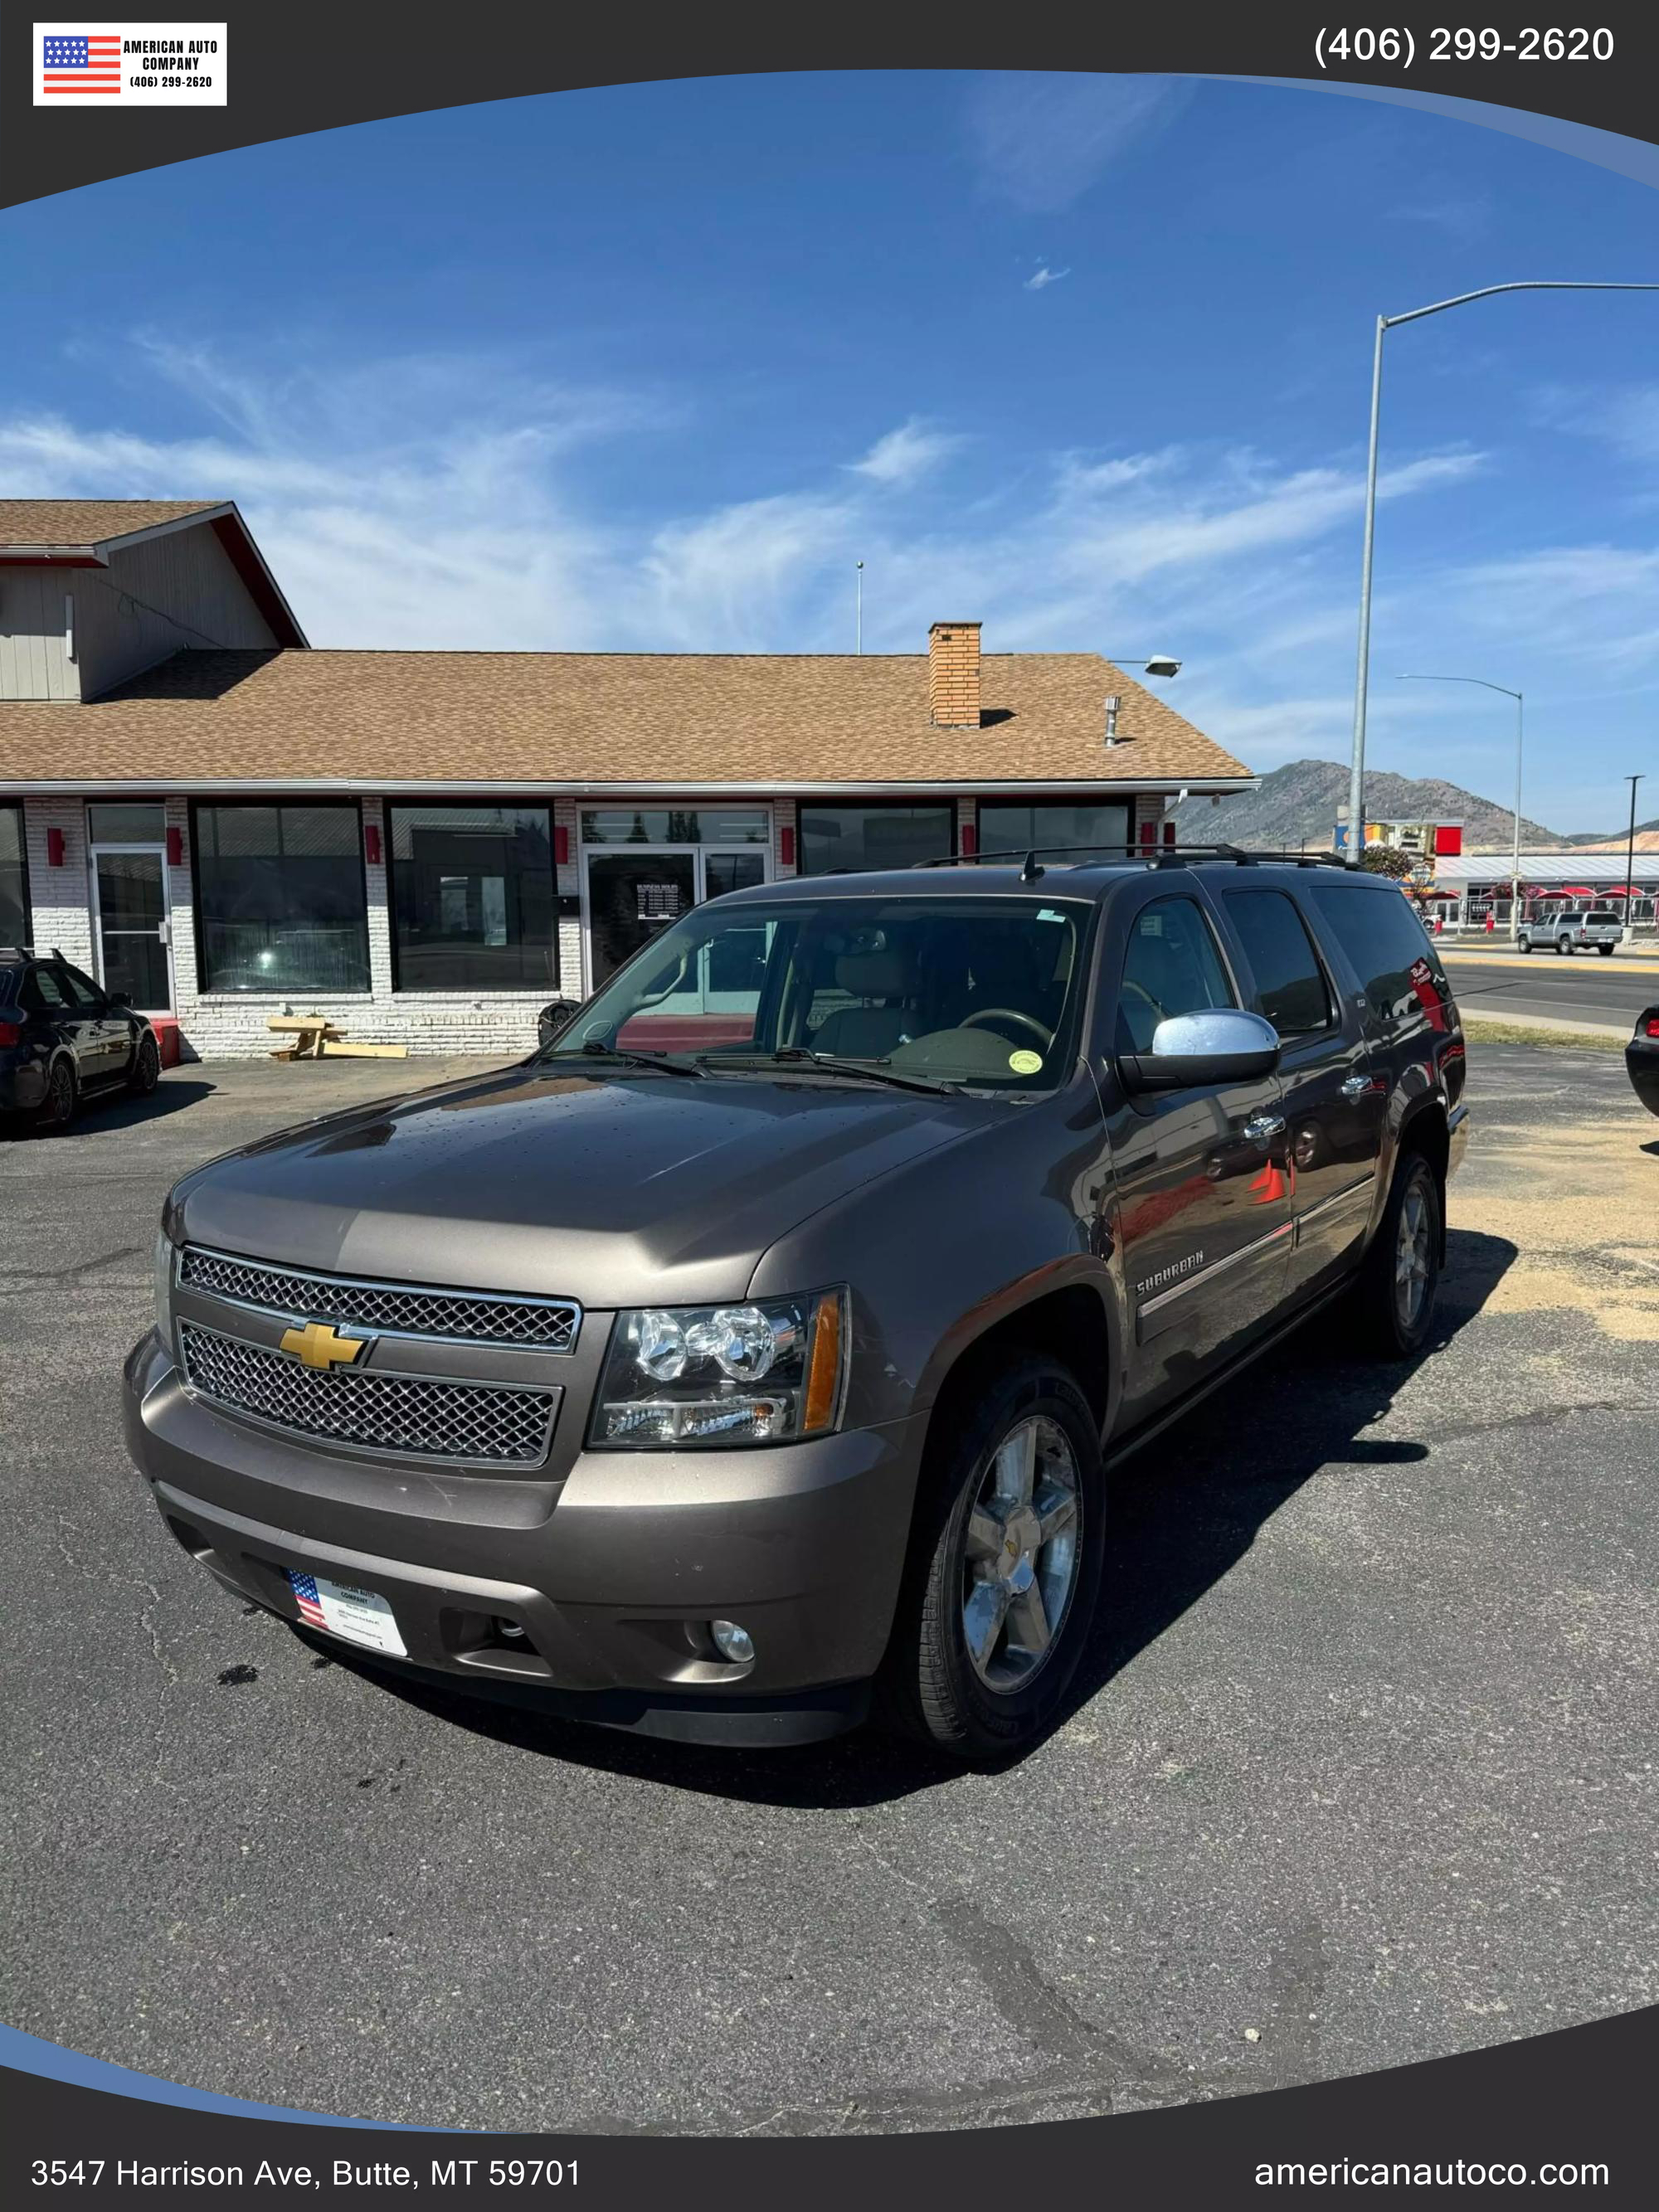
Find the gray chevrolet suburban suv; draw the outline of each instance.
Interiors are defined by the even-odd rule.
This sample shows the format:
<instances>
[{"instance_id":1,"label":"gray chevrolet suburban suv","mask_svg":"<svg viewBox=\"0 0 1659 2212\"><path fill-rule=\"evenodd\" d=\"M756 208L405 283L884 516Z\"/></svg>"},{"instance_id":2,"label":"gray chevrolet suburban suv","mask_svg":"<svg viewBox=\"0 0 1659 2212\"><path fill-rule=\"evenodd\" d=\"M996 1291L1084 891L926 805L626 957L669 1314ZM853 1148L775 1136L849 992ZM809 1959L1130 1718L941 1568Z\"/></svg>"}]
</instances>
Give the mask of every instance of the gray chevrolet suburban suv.
<instances>
[{"instance_id":1,"label":"gray chevrolet suburban suv","mask_svg":"<svg viewBox=\"0 0 1659 2212\"><path fill-rule=\"evenodd\" d=\"M854 1724L871 1705L959 1759L991 1762L1019 1749L1054 1717L1090 1632L1108 1529L1109 1471L1316 1308L1340 1295L1383 1358L1407 1358L1425 1343L1444 1243L1444 1184L1467 1138L1463 1030L1437 954L1398 889L1345 866L1219 850L1108 861L1055 852L765 884L688 911L610 979L543 1051L510 1070L322 1117L200 1167L171 1192L156 1247L156 1320L126 1364L127 1439L169 1529L232 1592L382 1665L617 1726L726 1745L800 1743Z\"/></svg>"}]
</instances>

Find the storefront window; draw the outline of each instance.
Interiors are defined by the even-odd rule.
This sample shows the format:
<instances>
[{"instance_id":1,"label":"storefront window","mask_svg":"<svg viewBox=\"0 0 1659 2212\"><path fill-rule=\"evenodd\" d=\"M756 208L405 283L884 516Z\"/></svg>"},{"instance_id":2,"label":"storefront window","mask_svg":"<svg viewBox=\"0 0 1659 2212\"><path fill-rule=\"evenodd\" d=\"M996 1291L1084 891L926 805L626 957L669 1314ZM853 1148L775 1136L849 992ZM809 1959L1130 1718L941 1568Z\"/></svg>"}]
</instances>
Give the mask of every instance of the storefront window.
<instances>
[{"instance_id":1,"label":"storefront window","mask_svg":"<svg viewBox=\"0 0 1659 2212\"><path fill-rule=\"evenodd\" d=\"M390 809L392 922L398 988L404 990L550 989L557 983L556 908L550 814L546 807L394 806Z\"/></svg>"},{"instance_id":2,"label":"storefront window","mask_svg":"<svg viewBox=\"0 0 1659 2212\"><path fill-rule=\"evenodd\" d=\"M158 803L92 803L88 809L89 842L94 844L160 844L165 837L165 807Z\"/></svg>"},{"instance_id":3,"label":"storefront window","mask_svg":"<svg viewBox=\"0 0 1659 2212\"><path fill-rule=\"evenodd\" d=\"M20 947L28 942L28 921L22 811L20 805L0 805L0 945Z\"/></svg>"},{"instance_id":4,"label":"storefront window","mask_svg":"<svg viewBox=\"0 0 1659 2212\"><path fill-rule=\"evenodd\" d=\"M765 809L703 806L696 808L628 808L583 811L580 818L582 841L586 844L713 845L766 844L769 835L769 818Z\"/></svg>"},{"instance_id":5,"label":"storefront window","mask_svg":"<svg viewBox=\"0 0 1659 2212\"><path fill-rule=\"evenodd\" d=\"M1018 803L999 799L981 800L978 808L977 852L983 854L1029 851L1036 848L1083 848L1107 857L1122 857L1131 837L1130 807L1125 804Z\"/></svg>"},{"instance_id":6,"label":"storefront window","mask_svg":"<svg viewBox=\"0 0 1659 2212\"><path fill-rule=\"evenodd\" d=\"M195 808L193 836L203 988L206 992L367 991L370 985L359 811L356 805L203 805Z\"/></svg>"},{"instance_id":7,"label":"storefront window","mask_svg":"<svg viewBox=\"0 0 1659 2212\"><path fill-rule=\"evenodd\" d=\"M848 805L803 802L799 810L800 873L811 876L837 871L862 871L906 866L921 860L947 856L954 850L955 804L948 800L915 805Z\"/></svg>"}]
</instances>

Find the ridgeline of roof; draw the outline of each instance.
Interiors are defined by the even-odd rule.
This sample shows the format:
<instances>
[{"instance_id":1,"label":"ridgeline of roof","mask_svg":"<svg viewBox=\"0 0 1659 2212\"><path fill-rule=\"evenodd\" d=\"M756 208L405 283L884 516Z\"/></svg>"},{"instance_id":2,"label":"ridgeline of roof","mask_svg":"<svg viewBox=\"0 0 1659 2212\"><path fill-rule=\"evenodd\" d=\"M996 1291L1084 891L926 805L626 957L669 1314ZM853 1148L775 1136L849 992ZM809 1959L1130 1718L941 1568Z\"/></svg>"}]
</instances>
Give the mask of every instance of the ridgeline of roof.
<instances>
[{"instance_id":1,"label":"ridgeline of roof","mask_svg":"<svg viewBox=\"0 0 1659 2212\"><path fill-rule=\"evenodd\" d=\"M0 555L15 547L71 546L89 547L188 518L228 509L232 502L222 500L152 501L135 500L0 500Z\"/></svg>"},{"instance_id":2,"label":"ridgeline of roof","mask_svg":"<svg viewBox=\"0 0 1659 2212\"><path fill-rule=\"evenodd\" d=\"M81 705L0 703L0 782L219 784L236 780L389 788L431 783L682 787L942 784L1193 781L1247 779L1251 771L1147 690L1096 653L985 654L981 728L942 730L929 722L927 656L185 650L100 699ZM1120 695L1119 744L1104 746L1105 697Z\"/></svg>"}]
</instances>

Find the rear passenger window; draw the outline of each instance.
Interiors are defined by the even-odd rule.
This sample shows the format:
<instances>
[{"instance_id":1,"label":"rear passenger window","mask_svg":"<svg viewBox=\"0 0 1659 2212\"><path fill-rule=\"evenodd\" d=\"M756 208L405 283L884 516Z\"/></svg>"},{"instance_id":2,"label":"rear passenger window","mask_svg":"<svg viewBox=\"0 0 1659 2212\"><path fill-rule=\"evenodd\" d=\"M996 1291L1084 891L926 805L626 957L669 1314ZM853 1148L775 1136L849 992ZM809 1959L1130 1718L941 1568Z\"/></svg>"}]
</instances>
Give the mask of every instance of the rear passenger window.
<instances>
[{"instance_id":1,"label":"rear passenger window","mask_svg":"<svg viewBox=\"0 0 1659 2212\"><path fill-rule=\"evenodd\" d=\"M1120 981L1116 1020L1116 1051L1127 1054L1150 1053L1156 1027L1162 1020L1176 1015L1237 1005L1208 920L1192 899L1172 896L1151 902L1134 917Z\"/></svg>"},{"instance_id":2,"label":"rear passenger window","mask_svg":"<svg viewBox=\"0 0 1659 2212\"><path fill-rule=\"evenodd\" d=\"M68 996L60 978L51 969L37 968L29 972L25 980L20 995L22 1005L32 1012L66 1011L69 1005Z\"/></svg>"},{"instance_id":3,"label":"rear passenger window","mask_svg":"<svg viewBox=\"0 0 1659 2212\"><path fill-rule=\"evenodd\" d=\"M1316 909L1343 948L1359 976L1373 1014L1384 1021L1401 1018L1420 1007L1437 1029L1447 1026L1443 1010L1451 995L1443 967L1423 927L1402 894L1389 890L1369 891L1350 884L1317 885L1312 893Z\"/></svg>"},{"instance_id":4,"label":"rear passenger window","mask_svg":"<svg viewBox=\"0 0 1659 2212\"><path fill-rule=\"evenodd\" d=\"M1322 1031L1330 1024L1333 1012L1325 975L1299 913L1287 895L1275 890L1245 890L1224 893L1228 913L1242 942L1257 984L1255 1009L1272 1023L1282 1038Z\"/></svg>"}]
</instances>

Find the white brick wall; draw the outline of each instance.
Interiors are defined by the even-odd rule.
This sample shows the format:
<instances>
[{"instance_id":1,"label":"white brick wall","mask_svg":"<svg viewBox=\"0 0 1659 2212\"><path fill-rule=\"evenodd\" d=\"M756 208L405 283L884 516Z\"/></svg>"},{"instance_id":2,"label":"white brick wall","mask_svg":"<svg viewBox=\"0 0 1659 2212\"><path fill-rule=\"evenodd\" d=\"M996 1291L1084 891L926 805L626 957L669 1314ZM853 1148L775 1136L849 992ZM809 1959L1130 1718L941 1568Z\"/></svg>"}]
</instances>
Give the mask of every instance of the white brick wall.
<instances>
[{"instance_id":1,"label":"white brick wall","mask_svg":"<svg viewBox=\"0 0 1659 2212\"><path fill-rule=\"evenodd\" d=\"M179 832L184 857L167 872L177 1012L186 1058L258 1057L278 1043L265 1024L273 1013L319 1012L337 1023L354 1042L407 1043L411 1054L514 1054L533 1048L537 1017L551 991L456 993L393 992L387 889L386 808L379 798L362 800L362 825L380 830L381 860L365 864L371 988L365 994L293 992L203 995L198 972L188 801L175 797L166 803L167 826ZM39 945L56 945L76 965L96 974L88 881L85 804L73 797L27 800L24 808L33 939ZM575 917L559 921L560 994L579 999L587 991L581 924ZM799 820L793 799L774 803L771 867L776 879L798 873ZM554 825L565 830L568 858L556 871L560 896L575 898L581 889L577 802L554 801ZM1162 824L1165 802L1159 794L1144 794L1136 802L1135 821ZM47 863L47 830L64 832L64 863L55 869ZM797 860L785 863L781 848L784 830L795 831ZM972 799L960 802L960 823L975 822Z\"/></svg>"}]
</instances>

